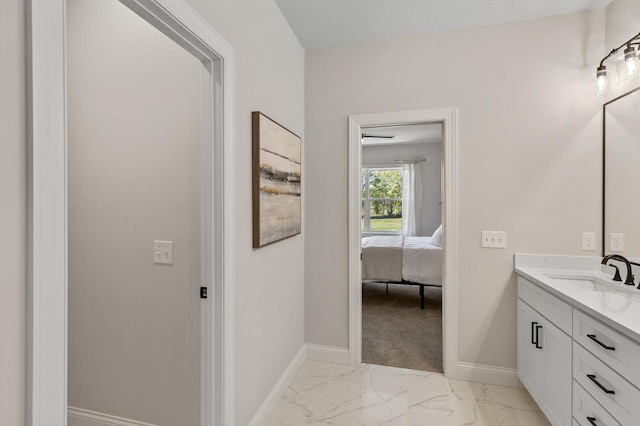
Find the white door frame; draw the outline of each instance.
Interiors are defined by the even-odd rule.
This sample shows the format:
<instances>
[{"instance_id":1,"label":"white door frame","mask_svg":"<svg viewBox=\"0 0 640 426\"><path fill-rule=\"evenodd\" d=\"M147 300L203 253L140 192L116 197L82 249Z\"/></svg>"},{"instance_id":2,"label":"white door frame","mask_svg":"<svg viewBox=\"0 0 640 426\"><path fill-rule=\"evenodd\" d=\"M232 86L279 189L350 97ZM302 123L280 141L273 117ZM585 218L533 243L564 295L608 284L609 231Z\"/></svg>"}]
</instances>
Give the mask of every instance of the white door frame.
<instances>
[{"instance_id":1,"label":"white door frame","mask_svg":"<svg viewBox=\"0 0 640 426\"><path fill-rule=\"evenodd\" d=\"M65 47L66 29L66 0L29 0L28 5L28 160L28 316L27 425L32 426L67 426L67 259L66 58ZM234 49L182 0L120 0L128 7L199 59L202 63L201 120L202 158L202 223L208 244L203 245L206 263L203 279L210 290L208 302L203 307L201 389L201 426L235 425L234 326L234 98Z\"/></svg>"},{"instance_id":2,"label":"white door frame","mask_svg":"<svg viewBox=\"0 0 640 426\"><path fill-rule=\"evenodd\" d=\"M363 127L387 126L432 123L443 123L444 203L443 222L444 234L443 296L443 354L444 374L448 377L455 377L457 373L458 358L457 271L457 234L458 228L456 183L457 179L456 162L457 139L456 108L441 108L424 110L355 115L349 116L349 356L351 365L360 365L362 358L362 332L361 223L361 136Z\"/></svg>"}]
</instances>

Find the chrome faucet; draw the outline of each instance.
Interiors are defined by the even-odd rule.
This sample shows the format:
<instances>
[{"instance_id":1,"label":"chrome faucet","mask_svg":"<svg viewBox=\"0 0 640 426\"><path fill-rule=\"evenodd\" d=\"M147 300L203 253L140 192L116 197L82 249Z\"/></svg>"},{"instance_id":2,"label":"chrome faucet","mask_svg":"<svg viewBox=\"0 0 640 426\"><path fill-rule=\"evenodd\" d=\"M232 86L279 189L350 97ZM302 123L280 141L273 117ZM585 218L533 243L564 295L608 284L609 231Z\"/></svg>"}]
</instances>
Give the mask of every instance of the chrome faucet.
<instances>
[{"instance_id":1,"label":"chrome faucet","mask_svg":"<svg viewBox=\"0 0 640 426\"><path fill-rule=\"evenodd\" d=\"M624 263L627 269L627 273L624 285L635 285L634 281L634 277L632 271L632 267L630 262L624 256L616 254L611 254L604 257L601 264L606 265L609 260L614 260L619 261ZM619 271L618 267L614 265L607 265L612 266L616 269L613 279L615 281L622 281Z\"/></svg>"}]
</instances>

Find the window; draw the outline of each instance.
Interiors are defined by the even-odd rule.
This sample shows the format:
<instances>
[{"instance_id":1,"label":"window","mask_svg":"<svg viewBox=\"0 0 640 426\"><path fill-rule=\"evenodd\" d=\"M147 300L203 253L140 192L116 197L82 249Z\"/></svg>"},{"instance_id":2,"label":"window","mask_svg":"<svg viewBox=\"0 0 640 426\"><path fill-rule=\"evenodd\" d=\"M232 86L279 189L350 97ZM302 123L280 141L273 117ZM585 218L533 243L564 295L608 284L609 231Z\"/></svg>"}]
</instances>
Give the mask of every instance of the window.
<instances>
[{"instance_id":1,"label":"window","mask_svg":"<svg viewBox=\"0 0 640 426\"><path fill-rule=\"evenodd\" d=\"M363 168L361 181L362 195L362 232L381 233L400 233L402 229L402 204L403 172L401 168Z\"/></svg>"}]
</instances>

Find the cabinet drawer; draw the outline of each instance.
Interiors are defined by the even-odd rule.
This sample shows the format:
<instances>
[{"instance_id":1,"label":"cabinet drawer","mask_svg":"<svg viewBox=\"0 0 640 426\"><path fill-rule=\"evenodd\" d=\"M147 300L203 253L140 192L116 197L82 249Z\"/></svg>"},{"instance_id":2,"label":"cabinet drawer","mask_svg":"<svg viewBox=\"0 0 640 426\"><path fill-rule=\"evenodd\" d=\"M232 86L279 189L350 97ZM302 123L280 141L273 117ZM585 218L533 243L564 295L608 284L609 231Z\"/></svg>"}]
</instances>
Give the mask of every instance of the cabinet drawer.
<instances>
[{"instance_id":1,"label":"cabinet drawer","mask_svg":"<svg viewBox=\"0 0 640 426\"><path fill-rule=\"evenodd\" d=\"M572 333L572 307L556 297L550 294L524 278L518 276L518 297L524 301L545 317L556 326L569 335Z\"/></svg>"},{"instance_id":2,"label":"cabinet drawer","mask_svg":"<svg viewBox=\"0 0 640 426\"><path fill-rule=\"evenodd\" d=\"M580 345L574 341L573 346L573 378L606 410L622 425L640 425L640 391Z\"/></svg>"},{"instance_id":3,"label":"cabinet drawer","mask_svg":"<svg viewBox=\"0 0 640 426\"><path fill-rule=\"evenodd\" d=\"M589 393L585 391L579 383L574 380L573 383L573 412L574 422L581 426L593 426L594 424L598 426L621 426ZM588 421L590 417L593 421Z\"/></svg>"},{"instance_id":4,"label":"cabinet drawer","mask_svg":"<svg viewBox=\"0 0 640 426\"><path fill-rule=\"evenodd\" d=\"M628 380L637 387L640 387L640 345L607 326L579 311L575 310L573 317L573 338L610 367Z\"/></svg>"}]
</instances>

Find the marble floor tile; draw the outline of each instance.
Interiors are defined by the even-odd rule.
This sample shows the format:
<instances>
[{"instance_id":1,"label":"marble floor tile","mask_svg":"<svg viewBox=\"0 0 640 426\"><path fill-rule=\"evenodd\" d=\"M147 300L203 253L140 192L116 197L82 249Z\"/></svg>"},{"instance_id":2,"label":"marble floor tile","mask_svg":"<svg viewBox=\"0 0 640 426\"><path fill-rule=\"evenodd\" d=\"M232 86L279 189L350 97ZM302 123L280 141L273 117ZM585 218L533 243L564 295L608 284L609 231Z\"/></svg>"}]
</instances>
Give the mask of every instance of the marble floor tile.
<instances>
[{"instance_id":1,"label":"marble floor tile","mask_svg":"<svg viewBox=\"0 0 640 426\"><path fill-rule=\"evenodd\" d=\"M369 376L368 371L370 367L368 364L363 364L359 366L337 365L333 365L330 380L335 381L351 383L369 383Z\"/></svg>"},{"instance_id":2,"label":"marble floor tile","mask_svg":"<svg viewBox=\"0 0 640 426\"><path fill-rule=\"evenodd\" d=\"M472 402L480 406L490 405L494 405L494 402L489 393L488 385L476 382L471 382L449 379L451 389L451 393L461 401Z\"/></svg>"},{"instance_id":3,"label":"marble floor tile","mask_svg":"<svg viewBox=\"0 0 640 426\"><path fill-rule=\"evenodd\" d=\"M290 389L296 392L301 392L321 395L324 393L324 389L330 378L333 368L332 364L306 360L296 375L296 377L289 386Z\"/></svg>"},{"instance_id":4,"label":"marble floor tile","mask_svg":"<svg viewBox=\"0 0 640 426\"><path fill-rule=\"evenodd\" d=\"M348 425L357 424L382 424L407 413L408 409L405 393L401 386L395 387L393 385L388 388L380 388L376 391L372 391L368 385L342 382L330 382L327 386L324 401L328 403L329 409L318 416L315 421L320 423Z\"/></svg>"},{"instance_id":5,"label":"marble floor tile","mask_svg":"<svg viewBox=\"0 0 640 426\"><path fill-rule=\"evenodd\" d=\"M521 410L512 408L502 408L501 410L507 426L550 426L550 424L542 412L536 411Z\"/></svg>"},{"instance_id":6,"label":"marble floor tile","mask_svg":"<svg viewBox=\"0 0 640 426\"><path fill-rule=\"evenodd\" d=\"M510 408L533 411L541 411L537 405L526 390L494 385L487 385L488 392L496 404L501 408Z\"/></svg>"},{"instance_id":7,"label":"marble floor tile","mask_svg":"<svg viewBox=\"0 0 640 426\"><path fill-rule=\"evenodd\" d=\"M460 411L461 425L488 426L506 426L506 422L503 417L502 412L497 407L488 405L480 405L467 403L463 403L471 405L471 407Z\"/></svg>"},{"instance_id":8,"label":"marble floor tile","mask_svg":"<svg viewBox=\"0 0 640 426\"><path fill-rule=\"evenodd\" d=\"M276 407L270 419L269 425L283 425L306 424L312 422L322 402L322 396L305 393L299 393L288 389L283 396Z\"/></svg>"},{"instance_id":9,"label":"marble floor tile","mask_svg":"<svg viewBox=\"0 0 640 426\"><path fill-rule=\"evenodd\" d=\"M309 361L305 361L271 416L267 426L337 425L348 426L461 426L465 425L484 426L545 426L549 424L526 390L485 384L448 379L442 374L391 367L363 364L357 367Z\"/></svg>"},{"instance_id":10,"label":"marble floor tile","mask_svg":"<svg viewBox=\"0 0 640 426\"><path fill-rule=\"evenodd\" d=\"M416 375L410 374L405 377L405 388L408 394L408 400L410 407L427 407L431 408L445 404L453 400L452 395L451 387L448 380L442 375Z\"/></svg>"}]
</instances>

